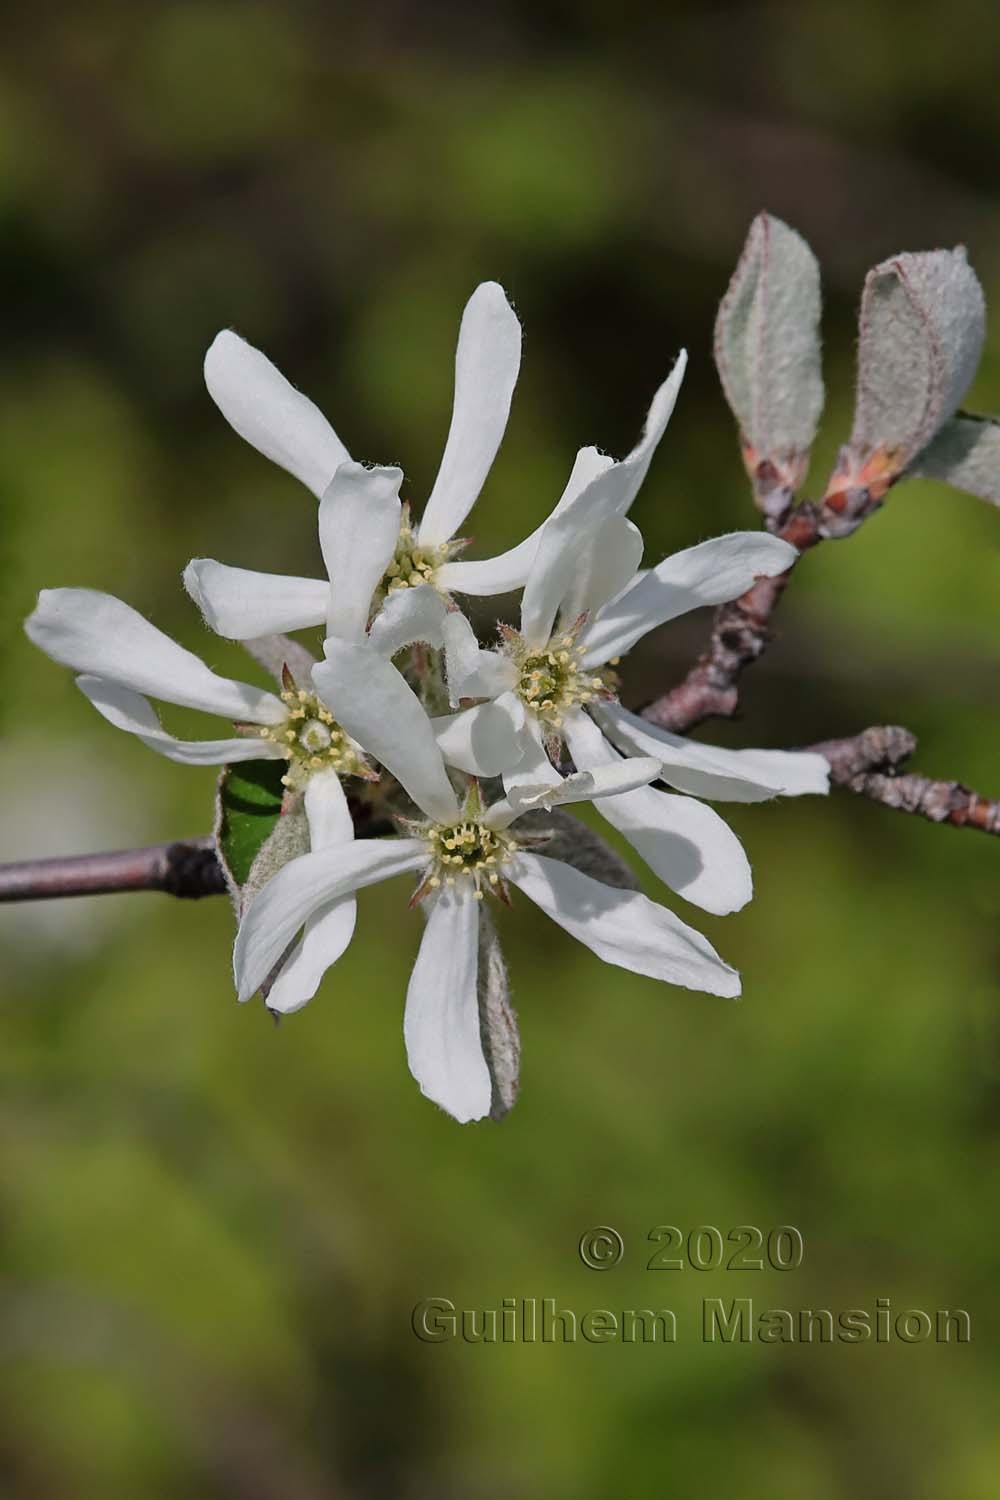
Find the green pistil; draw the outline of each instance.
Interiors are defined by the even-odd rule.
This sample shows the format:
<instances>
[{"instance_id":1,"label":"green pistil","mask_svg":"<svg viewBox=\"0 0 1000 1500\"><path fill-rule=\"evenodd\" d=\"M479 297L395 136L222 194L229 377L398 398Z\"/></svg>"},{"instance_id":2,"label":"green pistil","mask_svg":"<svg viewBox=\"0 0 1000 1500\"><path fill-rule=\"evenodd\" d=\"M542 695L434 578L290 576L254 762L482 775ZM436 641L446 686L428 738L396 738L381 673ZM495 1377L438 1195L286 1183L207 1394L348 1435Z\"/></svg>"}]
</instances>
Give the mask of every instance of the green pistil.
<instances>
[{"instance_id":1,"label":"green pistil","mask_svg":"<svg viewBox=\"0 0 1000 1500\"><path fill-rule=\"evenodd\" d=\"M333 770L344 776L367 774L367 769L353 744L317 697L300 689L288 687L280 695L288 710L288 716L281 724L260 729L261 736L277 745L289 763L288 770L282 778L283 785L297 791L303 790L311 774L323 770Z\"/></svg>"}]
</instances>

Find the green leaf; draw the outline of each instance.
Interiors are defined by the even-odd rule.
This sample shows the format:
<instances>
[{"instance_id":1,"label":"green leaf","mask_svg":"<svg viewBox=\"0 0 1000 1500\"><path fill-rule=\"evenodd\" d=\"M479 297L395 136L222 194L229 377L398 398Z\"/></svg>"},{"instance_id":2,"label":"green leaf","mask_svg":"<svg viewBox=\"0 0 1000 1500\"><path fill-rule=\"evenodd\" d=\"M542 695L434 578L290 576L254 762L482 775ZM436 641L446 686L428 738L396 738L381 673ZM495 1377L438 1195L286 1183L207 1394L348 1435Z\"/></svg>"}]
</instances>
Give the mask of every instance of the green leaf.
<instances>
[{"instance_id":1,"label":"green leaf","mask_svg":"<svg viewBox=\"0 0 1000 1500\"><path fill-rule=\"evenodd\" d=\"M274 829L280 815L284 791L281 780L288 765L283 759L244 762L224 767L218 783L216 814L216 834L219 856L231 885L239 890L246 882L257 854Z\"/></svg>"}]
</instances>

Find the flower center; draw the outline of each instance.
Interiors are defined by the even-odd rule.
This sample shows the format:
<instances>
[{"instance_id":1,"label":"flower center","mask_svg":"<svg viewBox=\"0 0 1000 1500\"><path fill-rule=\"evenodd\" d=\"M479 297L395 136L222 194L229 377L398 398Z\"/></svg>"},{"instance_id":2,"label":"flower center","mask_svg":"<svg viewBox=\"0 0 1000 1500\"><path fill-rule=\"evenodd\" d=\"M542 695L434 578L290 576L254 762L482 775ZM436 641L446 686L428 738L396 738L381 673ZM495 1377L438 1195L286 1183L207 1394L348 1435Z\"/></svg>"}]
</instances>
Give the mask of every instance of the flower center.
<instances>
[{"instance_id":1,"label":"flower center","mask_svg":"<svg viewBox=\"0 0 1000 1500\"><path fill-rule=\"evenodd\" d=\"M280 724L259 730L262 737L275 743L289 762L288 770L282 778L283 785L300 792L313 772L332 769L343 775L364 775L364 764L355 746L316 696L303 690L292 687L281 692L282 701L288 706L288 717Z\"/></svg>"},{"instance_id":2,"label":"flower center","mask_svg":"<svg viewBox=\"0 0 1000 1500\"><path fill-rule=\"evenodd\" d=\"M434 584L437 567L447 560L449 550L447 542L432 548L419 546L409 521L408 516L405 512L393 558L386 570L382 586L387 593L424 584Z\"/></svg>"},{"instance_id":3,"label":"flower center","mask_svg":"<svg viewBox=\"0 0 1000 1500\"><path fill-rule=\"evenodd\" d=\"M404 503L400 530L393 557L384 574L378 593L382 595L425 584L436 586L436 574L439 567L464 549L469 544L464 540L455 540L430 547L419 545L409 517L409 506Z\"/></svg>"},{"instance_id":4,"label":"flower center","mask_svg":"<svg viewBox=\"0 0 1000 1500\"><path fill-rule=\"evenodd\" d=\"M475 899L483 899L485 885L487 889L501 885L501 869L520 845L507 831L496 831L473 819L467 819L454 825L432 825L427 832L432 868L426 883L429 887L454 886L460 879L473 882Z\"/></svg>"},{"instance_id":5,"label":"flower center","mask_svg":"<svg viewBox=\"0 0 1000 1500\"><path fill-rule=\"evenodd\" d=\"M576 646L573 635L568 633L552 638L542 650L528 648L521 642L515 642L512 653L518 676L516 690L525 706L548 726L558 729L566 710L587 703L599 696L608 697L614 688L614 674L605 670L596 672L584 667L581 652Z\"/></svg>"}]
</instances>

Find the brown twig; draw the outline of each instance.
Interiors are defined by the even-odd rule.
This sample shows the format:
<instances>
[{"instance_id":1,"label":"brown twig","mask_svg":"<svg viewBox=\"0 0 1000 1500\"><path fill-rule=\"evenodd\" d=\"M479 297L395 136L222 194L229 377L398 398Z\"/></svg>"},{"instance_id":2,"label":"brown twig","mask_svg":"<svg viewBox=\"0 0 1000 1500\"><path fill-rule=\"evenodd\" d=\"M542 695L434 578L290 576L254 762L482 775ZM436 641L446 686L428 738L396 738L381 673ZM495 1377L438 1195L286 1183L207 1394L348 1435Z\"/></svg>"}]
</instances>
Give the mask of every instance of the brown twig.
<instances>
[{"instance_id":1,"label":"brown twig","mask_svg":"<svg viewBox=\"0 0 1000 1500\"><path fill-rule=\"evenodd\" d=\"M914 772L901 773L900 769L915 751L917 742L911 732L899 726L881 726L867 729L856 736L813 744L809 749L824 756L830 764L832 781L856 794L895 810L923 817L933 822L973 828L1000 836L1000 801L987 799L957 781L932 779Z\"/></svg>"},{"instance_id":2,"label":"brown twig","mask_svg":"<svg viewBox=\"0 0 1000 1500\"><path fill-rule=\"evenodd\" d=\"M762 655L772 638L771 619L798 561L787 572L771 578L760 578L745 595L716 609L708 648L681 683L642 709L643 716L674 733L686 733L710 717L732 717L738 708L740 680L743 670ZM806 502L776 519L772 529L798 549L800 555L823 539L821 508Z\"/></svg>"},{"instance_id":3,"label":"brown twig","mask_svg":"<svg viewBox=\"0 0 1000 1500\"><path fill-rule=\"evenodd\" d=\"M857 736L827 741L808 747L830 761L832 782L889 808L959 827L969 827L1000 836L1000 802L987 799L957 781L932 779L915 772L899 771L916 749L916 737L900 726L883 726L867 729ZM680 684L643 708L643 717L675 733L685 733L711 717L732 717L738 708L741 673L762 655L772 638L771 619L797 563L792 568L774 578L760 578L744 596L717 608L708 647ZM759 472L752 475L756 500L769 528L803 553L824 540L848 536L884 502L886 484L840 491L834 486L820 506L807 502L793 508L785 491L773 505L774 491Z\"/></svg>"},{"instance_id":4,"label":"brown twig","mask_svg":"<svg viewBox=\"0 0 1000 1500\"><path fill-rule=\"evenodd\" d=\"M182 898L195 898L224 893L226 885L216 857L214 839L210 836L123 851L25 861L0 866L0 903L127 891L161 891Z\"/></svg>"}]
</instances>

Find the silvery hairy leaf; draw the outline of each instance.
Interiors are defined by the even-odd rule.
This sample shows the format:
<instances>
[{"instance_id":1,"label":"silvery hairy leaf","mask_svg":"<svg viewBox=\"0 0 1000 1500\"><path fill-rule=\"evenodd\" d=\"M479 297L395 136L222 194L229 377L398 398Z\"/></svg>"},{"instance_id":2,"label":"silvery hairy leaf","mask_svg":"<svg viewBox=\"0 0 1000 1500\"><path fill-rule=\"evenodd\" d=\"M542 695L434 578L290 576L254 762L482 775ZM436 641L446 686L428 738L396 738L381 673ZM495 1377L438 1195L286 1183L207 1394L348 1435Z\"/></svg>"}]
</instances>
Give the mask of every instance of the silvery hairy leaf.
<instances>
[{"instance_id":1,"label":"silvery hairy leaf","mask_svg":"<svg viewBox=\"0 0 1000 1500\"><path fill-rule=\"evenodd\" d=\"M297 796L285 809L260 847L253 861L239 895L238 916L244 913L258 892L289 861L310 851L310 831L302 796ZM273 984L296 944L292 942L260 988L260 993L265 1002Z\"/></svg>"},{"instance_id":2,"label":"silvery hairy leaf","mask_svg":"<svg viewBox=\"0 0 1000 1500\"><path fill-rule=\"evenodd\" d=\"M910 472L913 476L939 479L995 504L1000 504L1000 420L960 412L944 425L936 437L919 455Z\"/></svg>"},{"instance_id":3,"label":"silvery hairy leaf","mask_svg":"<svg viewBox=\"0 0 1000 1500\"><path fill-rule=\"evenodd\" d=\"M289 861L310 851L310 831L302 797L297 796L279 817L254 857L241 890L241 910L245 910L259 890Z\"/></svg>"},{"instance_id":4,"label":"silvery hairy leaf","mask_svg":"<svg viewBox=\"0 0 1000 1500\"><path fill-rule=\"evenodd\" d=\"M740 260L718 312L715 329L715 359L726 398L739 424L746 463L765 513L785 508L804 476L823 403L819 324L821 303L819 266L807 243L785 223L765 213L753 220Z\"/></svg>"},{"instance_id":5,"label":"silvery hairy leaf","mask_svg":"<svg viewBox=\"0 0 1000 1500\"><path fill-rule=\"evenodd\" d=\"M479 914L478 996L481 1040L492 1084L491 1119L501 1120L514 1105L518 1091L521 1046L516 1014L511 1004L507 971L493 921L488 910L482 907Z\"/></svg>"},{"instance_id":6,"label":"silvery hairy leaf","mask_svg":"<svg viewBox=\"0 0 1000 1500\"><path fill-rule=\"evenodd\" d=\"M843 450L826 498L827 509L844 515L848 530L853 528L852 511L857 510L856 496L877 503L954 415L977 369L985 333L985 308L982 289L961 248L895 256L875 267L866 278L860 313L857 395L851 440Z\"/></svg>"}]
</instances>

